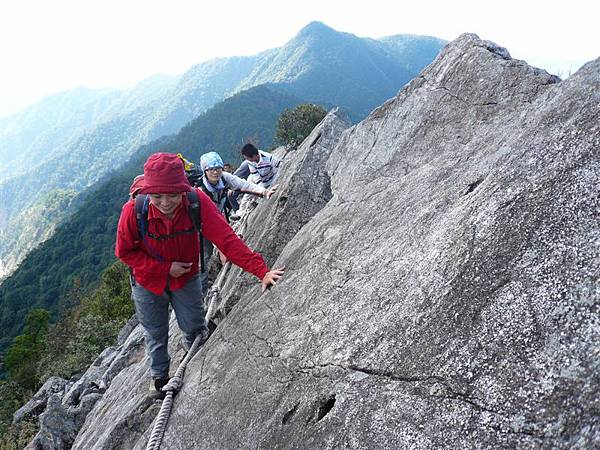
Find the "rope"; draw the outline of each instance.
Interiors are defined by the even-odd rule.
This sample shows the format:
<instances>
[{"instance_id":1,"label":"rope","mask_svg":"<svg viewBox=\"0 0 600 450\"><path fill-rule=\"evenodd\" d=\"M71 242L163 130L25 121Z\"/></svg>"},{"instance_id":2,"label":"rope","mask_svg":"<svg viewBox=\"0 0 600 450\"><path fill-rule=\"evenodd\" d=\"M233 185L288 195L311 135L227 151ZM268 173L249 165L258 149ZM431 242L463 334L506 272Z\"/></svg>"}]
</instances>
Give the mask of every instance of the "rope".
<instances>
[{"instance_id":1,"label":"rope","mask_svg":"<svg viewBox=\"0 0 600 450\"><path fill-rule=\"evenodd\" d=\"M207 335L199 334L195 339L190 349L176 371L175 375L170 379L168 383L163 389L166 393L156 420L149 440L147 445L146 450L159 450L172 408L174 395L180 390L183 384L183 378L185 371L187 365L200 346L204 343L203 340Z\"/></svg>"},{"instance_id":2,"label":"rope","mask_svg":"<svg viewBox=\"0 0 600 450\"><path fill-rule=\"evenodd\" d=\"M206 314L207 320L207 326L208 324L208 320L214 316L216 307L217 301L219 297L219 293L224 283L225 277L228 273L231 266L231 262L227 261L224 266L221 270L218 278L212 286L209 292L210 298L209 306Z\"/></svg>"},{"instance_id":3,"label":"rope","mask_svg":"<svg viewBox=\"0 0 600 450\"><path fill-rule=\"evenodd\" d=\"M183 379L186 367L189 362L199 348L205 341L206 335L200 334L195 339L190 349L177 369L174 375L163 389L166 393L149 439L146 450L159 450L161 445L171 412L175 395L177 394L183 385ZM205 321L207 327L215 312L217 300L224 283L227 275L231 266L231 262L227 261L225 265L221 270L217 279L209 291L210 295L210 300L209 307L205 316ZM240 227L243 231L246 225L247 219L254 207L240 220Z\"/></svg>"}]
</instances>

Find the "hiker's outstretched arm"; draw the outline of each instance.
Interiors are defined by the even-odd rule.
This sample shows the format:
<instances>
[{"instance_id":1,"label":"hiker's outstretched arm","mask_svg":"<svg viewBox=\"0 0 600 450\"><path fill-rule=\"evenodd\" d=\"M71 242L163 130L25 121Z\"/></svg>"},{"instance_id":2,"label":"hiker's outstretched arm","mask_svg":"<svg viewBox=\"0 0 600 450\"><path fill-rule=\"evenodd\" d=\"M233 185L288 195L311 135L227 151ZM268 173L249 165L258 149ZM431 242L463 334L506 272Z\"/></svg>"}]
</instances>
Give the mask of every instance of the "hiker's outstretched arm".
<instances>
[{"instance_id":1,"label":"hiker's outstretched arm","mask_svg":"<svg viewBox=\"0 0 600 450\"><path fill-rule=\"evenodd\" d=\"M227 186L234 190L238 190L243 192L248 193L264 196L266 189L263 187L238 177L233 174L223 173L223 178Z\"/></svg>"},{"instance_id":2,"label":"hiker's outstretched arm","mask_svg":"<svg viewBox=\"0 0 600 450\"><path fill-rule=\"evenodd\" d=\"M233 263L248 272L253 274L262 280L265 275L269 270L264 260L260 254L251 250L235 233L210 199L204 192L199 192L199 198L201 202L201 215L203 235L210 241Z\"/></svg>"}]
</instances>

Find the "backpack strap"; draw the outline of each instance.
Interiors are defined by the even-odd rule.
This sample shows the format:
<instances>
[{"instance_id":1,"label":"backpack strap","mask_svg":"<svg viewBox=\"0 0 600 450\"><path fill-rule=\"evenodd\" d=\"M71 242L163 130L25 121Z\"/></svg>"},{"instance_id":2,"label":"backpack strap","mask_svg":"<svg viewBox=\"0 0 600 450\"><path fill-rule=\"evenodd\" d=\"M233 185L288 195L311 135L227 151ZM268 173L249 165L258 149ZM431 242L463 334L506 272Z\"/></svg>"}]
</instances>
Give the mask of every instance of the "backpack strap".
<instances>
[{"instance_id":1,"label":"backpack strap","mask_svg":"<svg viewBox=\"0 0 600 450\"><path fill-rule=\"evenodd\" d=\"M148 216L149 200L150 198L148 194L138 194L135 199L135 207L136 219L138 227L138 231L140 238L144 243L151 256L161 262L166 261L149 243L147 239L148 233Z\"/></svg>"},{"instance_id":2,"label":"backpack strap","mask_svg":"<svg viewBox=\"0 0 600 450\"><path fill-rule=\"evenodd\" d=\"M147 228L148 200L149 202L148 195L144 194L138 194L135 198L135 209L136 219L138 227L138 232L142 241L144 236L146 233Z\"/></svg>"},{"instance_id":3,"label":"backpack strap","mask_svg":"<svg viewBox=\"0 0 600 450\"><path fill-rule=\"evenodd\" d=\"M189 204L188 209L188 213L197 232L198 232L200 245L200 268L202 273L205 273L204 248L202 232L201 214L201 210L199 197L197 191L193 189L187 193L187 196Z\"/></svg>"},{"instance_id":4,"label":"backpack strap","mask_svg":"<svg viewBox=\"0 0 600 450\"><path fill-rule=\"evenodd\" d=\"M201 178L198 183L198 188L199 188L210 197L212 201L218 205L222 200L228 193L230 189L225 183L224 188L217 191L210 192L206 186L204 182L204 178Z\"/></svg>"},{"instance_id":5,"label":"backpack strap","mask_svg":"<svg viewBox=\"0 0 600 450\"><path fill-rule=\"evenodd\" d=\"M214 203L218 203L218 199L219 193L217 192L211 192L208 190L204 184L203 179L200 179L198 188L199 187L207 196L209 196Z\"/></svg>"},{"instance_id":6,"label":"backpack strap","mask_svg":"<svg viewBox=\"0 0 600 450\"><path fill-rule=\"evenodd\" d=\"M209 191L204 182L204 178L201 178L198 184L198 187L211 198L211 199L217 206L220 210L221 204L224 207L223 212L225 216L228 223L230 222L229 217L231 208L228 208L228 200L230 189L226 184L224 188L214 192Z\"/></svg>"},{"instance_id":7,"label":"backpack strap","mask_svg":"<svg viewBox=\"0 0 600 450\"><path fill-rule=\"evenodd\" d=\"M150 235L153 239L160 240L171 238L181 234L186 234L194 231L198 231L200 246L200 260L201 272L205 273L204 253L204 249L202 233L202 227L200 217L200 201L196 190L194 189L186 194L189 201L188 212L193 224L193 229L180 232L164 236L160 236ZM144 243L151 256L164 263L165 259L149 244L147 237L149 236L148 227L149 194L138 194L135 199L135 209L137 225L140 238Z\"/></svg>"}]
</instances>

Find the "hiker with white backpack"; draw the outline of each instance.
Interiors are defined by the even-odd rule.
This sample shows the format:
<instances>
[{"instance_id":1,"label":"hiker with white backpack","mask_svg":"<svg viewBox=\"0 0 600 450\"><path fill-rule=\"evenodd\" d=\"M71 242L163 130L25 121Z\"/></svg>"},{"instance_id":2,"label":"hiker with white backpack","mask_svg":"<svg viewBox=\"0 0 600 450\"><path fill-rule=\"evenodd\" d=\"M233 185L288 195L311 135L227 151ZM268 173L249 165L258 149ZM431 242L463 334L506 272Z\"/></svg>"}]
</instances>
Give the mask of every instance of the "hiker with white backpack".
<instances>
[{"instance_id":1,"label":"hiker with white backpack","mask_svg":"<svg viewBox=\"0 0 600 450\"><path fill-rule=\"evenodd\" d=\"M239 177L246 179L265 188L269 188L275 181L281 164L280 160L270 153L256 148L253 144L247 143L241 148L240 152L245 160L233 174Z\"/></svg>"}]
</instances>

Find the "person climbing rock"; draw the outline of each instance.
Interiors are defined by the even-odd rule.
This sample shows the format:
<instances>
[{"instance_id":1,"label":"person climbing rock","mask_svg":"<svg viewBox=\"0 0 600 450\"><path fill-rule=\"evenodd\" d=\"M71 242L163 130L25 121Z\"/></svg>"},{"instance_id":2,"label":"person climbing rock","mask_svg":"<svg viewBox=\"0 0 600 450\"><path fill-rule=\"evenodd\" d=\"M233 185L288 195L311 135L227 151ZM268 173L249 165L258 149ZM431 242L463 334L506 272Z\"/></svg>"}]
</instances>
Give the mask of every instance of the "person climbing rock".
<instances>
[{"instance_id":1,"label":"person climbing rock","mask_svg":"<svg viewBox=\"0 0 600 450\"><path fill-rule=\"evenodd\" d=\"M239 206L236 200L230 195L236 191L253 194L269 199L277 189L276 185L268 189L240 178L232 174L223 171L224 164L222 159L217 152L209 152L202 155L200 159L200 166L202 173L202 177L197 184L213 201L217 207L225 216L228 222L231 211L237 210ZM208 262L212 256L213 250L213 244L204 237L203 245L204 255L204 260ZM206 296L208 285L208 270L201 273L203 293ZM220 252L221 264L225 263L226 257Z\"/></svg>"},{"instance_id":2,"label":"person climbing rock","mask_svg":"<svg viewBox=\"0 0 600 450\"><path fill-rule=\"evenodd\" d=\"M197 335L207 336L199 266L200 246L196 223L199 219L203 236L223 252L230 261L261 279L263 291L275 283L283 276L284 268L270 270L260 254L252 251L235 233L209 197L201 189L191 187L186 177L182 160L176 154L156 153L148 158L145 164L143 185L135 199L131 199L123 206L118 225L115 255L132 269L132 292L137 316L145 331L146 352L148 356L152 380L150 388L152 398L165 398L161 389L169 380L170 357L168 352L169 304L173 307L179 327L183 333L182 344L189 349ZM140 213L137 205L143 205Z\"/></svg>"},{"instance_id":3,"label":"person climbing rock","mask_svg":"<svg viewBox=\"0 0 600 450\"><path fill-rule=\"evenodd\" d=\"M246 178L254 183L266 188L270 187L275 181L281 162L273 154L257 149L252 143L246 143L240 151L245 160L233 174L242 178Z\"/></svg>"},{"instance_id":4,"label":"person climbing rock","mask_svg":"<svg viewBox=\"0 0 600 450\"><path fill-rule=\"evenodd\" d=\"M209 152L202 155L200 159L200 166L203 174L201 180L198 185L213 201L217 206L220 211L226 213L228 209L238 209L233 205L229 204L228 193L231 191L239 191L256 195L269 199L277 189L277 184L268 188L251 182L238 177L223 170L224 165L222 159L218 153L214 152Z\"/></svg>"},{"instance_id":5,"label":"person climbing rock","mask_svg":"<svg viewBox=\"0 0 600 450\"><path fill-rule=\"evenodd\" d=\"M257 149L252 143L247 143L242 147L240 151L245 160L233 174L240 178L246 179L264 188L269 188L276 180L281 162L273 155L267 152ZM244 196L243 202L238 200L240 192L233 192L231 196L234 201L242 203L242 210L247 212L255 207L257 203L251 196ZM235 213L230 216L230 220L237 220L241 217L241 213Z\"/></svg>"}]
</instances>

